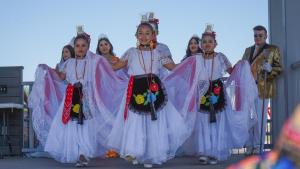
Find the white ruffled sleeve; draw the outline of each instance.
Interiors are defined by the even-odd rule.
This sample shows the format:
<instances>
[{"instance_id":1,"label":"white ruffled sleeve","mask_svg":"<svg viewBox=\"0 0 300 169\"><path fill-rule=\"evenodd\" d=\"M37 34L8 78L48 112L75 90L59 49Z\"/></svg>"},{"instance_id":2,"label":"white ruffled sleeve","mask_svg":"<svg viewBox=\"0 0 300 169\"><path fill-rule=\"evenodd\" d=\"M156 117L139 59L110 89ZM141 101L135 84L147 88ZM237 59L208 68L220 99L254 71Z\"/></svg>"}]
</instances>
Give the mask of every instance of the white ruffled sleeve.
<instances>
[{"instance_id":1,"label":"white ruffled sleeve","mask_svg":"<svg viewBox=\"0 0 300 169\"><path fill-rule=\"evenodd\" d=\"M220 57L221 57L221 61L222 69L225 71L232 67L232 65L230 61L228 59L223 53L219 53Z\"/></svg>"},{"instance_id":2,"label":"white ruffled sleeve","mask_svg":"<svg viewBox=\"0 0 300 169\"><path fill-rule=\"evenodd\" d=\"M124 61L128 61L129 62L130 61L130 57L132 54L132 52L136 49L133 47L131 48L130 48L121 56L121 60Z\"/></svg>"}]
</instances>

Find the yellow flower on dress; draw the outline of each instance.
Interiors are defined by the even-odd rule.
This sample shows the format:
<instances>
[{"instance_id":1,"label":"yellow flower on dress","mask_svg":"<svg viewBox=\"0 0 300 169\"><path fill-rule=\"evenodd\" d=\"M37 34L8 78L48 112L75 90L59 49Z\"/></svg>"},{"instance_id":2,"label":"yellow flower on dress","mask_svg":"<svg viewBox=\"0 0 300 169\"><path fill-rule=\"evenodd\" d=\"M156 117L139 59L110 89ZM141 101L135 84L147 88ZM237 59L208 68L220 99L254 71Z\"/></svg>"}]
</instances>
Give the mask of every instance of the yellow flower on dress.
<instances>
[{"instance_id":1,"label":"yellow flower on dress","mask_svg":"<svg viewBox=\"0 0 300 169\"><path fill-rule=\"evenodd\" d=\"M76 104L74 105L72 110L74 111L72 112L79 113L80 107L80 105L78 104Z\"/></svg>"},{"instance_id":2,"label":"yellow flower on dress","mask_svg":"<svg viewBox=\"0 0 300 169\"><path fill-rule=\"evenodd\" d=\"M138 94L135 98L136 103L139 104L143 104L145 101L144 96L140 94Z\"/></svg>"},{"instance_id":3,"label":"yellow flower on dress","mask_svg":"<svg viewBox=\"0 0 300 169\"><path fill-rule=\"evenodd\" d=\"M206 102L206 97L204 96L202 96L201 100L201 104L205 104Z\"/></svg>"}]
</instances>

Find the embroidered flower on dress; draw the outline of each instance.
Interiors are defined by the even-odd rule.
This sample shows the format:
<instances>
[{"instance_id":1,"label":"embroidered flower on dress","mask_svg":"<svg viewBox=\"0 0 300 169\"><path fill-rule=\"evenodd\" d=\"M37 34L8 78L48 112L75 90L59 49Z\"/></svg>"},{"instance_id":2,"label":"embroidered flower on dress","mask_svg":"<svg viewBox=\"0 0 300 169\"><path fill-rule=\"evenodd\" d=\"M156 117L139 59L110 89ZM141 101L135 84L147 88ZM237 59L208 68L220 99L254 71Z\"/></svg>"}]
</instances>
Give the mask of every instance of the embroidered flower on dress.
<instances>
[{"instance_id":1,"label":"embroidered flower on dress","mask_svg":"<svg viewBox=\"0 0 300 169\"><path fill-rule=\"evenodd\" d=\"M214 89L213 91L215 95L220 95L221 87L219 86L215 88Z\"/></svg>"},{"instance_id":2,"label":"embroidered flower on dress","mask_svg":"<svg viewBox=\"0 0 300 169\"><path fill-rule=\"evenodd\" d=\"M151 83L150 88L151 91L153 92L157 92L159 89L159 87L157 83Z\"/></svg>"},{"instance_id":3,"label":"embroidered flower on dress","mask_svg":"<svg viewBox=\"0 0 300 169\"><path fill-rule=\"evenodd\" d=\"M201 100L201 104L205 104L206 102L206 97L204 96L202 96Z\"/></svg>"},{"instance_id":4,"label":"embroidered flower on dress","mask_svg":"<svg viewBox=\"0 0 300 169\"><path fill-rule=\"evenodd\" d=\"M139 94L136 96L134 94L135 102L138 104L143 104L145 101L145 99L143 95Z\"/></svg>"},{"instance_id":5,"label":"embroidered flower on dress","mask_svg":"<svg viewBox=\"0 0 300 169\"><path fill-rule=\"evenodd\" d=\"M80 105L78 104L76 104L74 105L72 110L74 111L72 112L79 113L80 107Z\"/></svg>"},{"instance_id":6,"label":"embroidered flower on dress","mask_svg":"<svg viewBox=\"0 0 300 169\"><path fill-rule=\"evenodd\" d=\"M218 101L218 97L216 96L212 93L209 99L212 104L216 104Z\"/></svg>"}]
</instances>

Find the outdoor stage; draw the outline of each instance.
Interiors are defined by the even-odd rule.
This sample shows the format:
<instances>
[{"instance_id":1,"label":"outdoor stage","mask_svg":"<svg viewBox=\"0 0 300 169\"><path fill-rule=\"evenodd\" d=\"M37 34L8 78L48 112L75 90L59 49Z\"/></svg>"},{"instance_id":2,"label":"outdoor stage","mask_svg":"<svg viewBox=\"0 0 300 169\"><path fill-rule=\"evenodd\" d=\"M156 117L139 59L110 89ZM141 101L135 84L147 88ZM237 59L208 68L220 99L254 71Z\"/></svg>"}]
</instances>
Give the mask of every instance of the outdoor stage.
<instances>
[{"instance_id":1,"label":"outdoor stage","mask_svg":"<svg viewBox=\"0 0 300 169\"><path fill-rule=\"evenodd\" d=\"M4 159L0 159L0 169L71 169L75 169L74 164L62 164L52 159L46 158L31 158L9 157L5 157ZM165 164L160 166L155 166L152 168L169 169L223 169L231 164L237 162L245 157L242 155L233 155L230 159L217 165L204 166L199 164L197 158L185 157L172 159ZM92 160L91 161L87 169L122 169L141 168L145 168L141 165L134 166L124 160L119 158L115 159L101 159L97 158Z\"/></svg>"}]
</instances>

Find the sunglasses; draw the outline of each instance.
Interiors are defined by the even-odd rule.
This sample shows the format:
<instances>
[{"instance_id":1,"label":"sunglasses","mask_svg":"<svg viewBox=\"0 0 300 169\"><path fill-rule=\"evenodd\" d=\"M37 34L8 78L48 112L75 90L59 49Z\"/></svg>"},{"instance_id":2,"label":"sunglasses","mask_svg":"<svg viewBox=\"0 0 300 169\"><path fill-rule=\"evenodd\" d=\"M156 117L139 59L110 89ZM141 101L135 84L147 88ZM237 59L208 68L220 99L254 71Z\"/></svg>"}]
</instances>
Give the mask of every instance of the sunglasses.
<instances>
[{"instance_id":1,"label":"sunglasses","mask_svg":"<svg viewBox=\"0 0 300 169\"><path fill-rule=\"evenodd\" d=\"M88 46L84 44L82 45L75 45L76 48L80 47L84 47Z\"/></svg>"},{"instance_id":2,"label":"sunglasses","mask_svg":"<svg viewBox=\"0 0 300 169\"><path fill-rule=\"evenodd\" d=\"M261 38L265 36L262 34L255 34L254 37L256 38L260 37L258 38Z\"/></svg>"}]
</instances>

